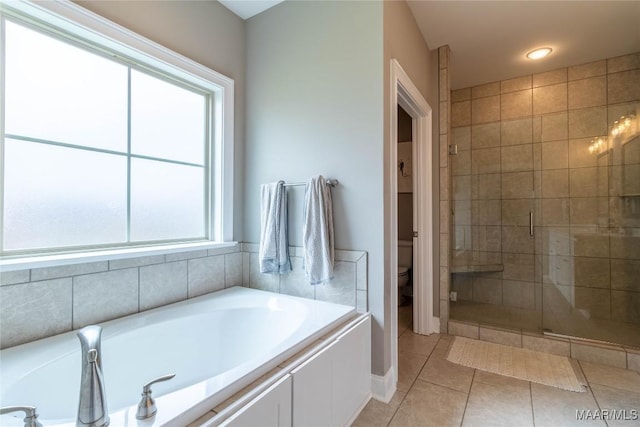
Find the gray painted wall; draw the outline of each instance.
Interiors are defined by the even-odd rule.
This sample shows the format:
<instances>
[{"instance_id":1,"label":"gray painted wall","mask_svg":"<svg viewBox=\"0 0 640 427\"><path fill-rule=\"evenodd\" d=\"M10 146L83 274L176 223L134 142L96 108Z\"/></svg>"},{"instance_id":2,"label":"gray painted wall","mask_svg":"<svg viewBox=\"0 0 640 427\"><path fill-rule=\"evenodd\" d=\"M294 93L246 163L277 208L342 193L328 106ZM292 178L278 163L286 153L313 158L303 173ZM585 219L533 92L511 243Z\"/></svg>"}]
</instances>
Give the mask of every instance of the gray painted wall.
<instances>
[{"instance_id":1,"label":"gray painted wall","mask_svg":"<svg viewBox=\"0 0 640 427\"><path fill-rule=\"evenodd\" d=\"M336 237L336 249L367 250L369 257L368 270L369 306L374 318L373 332L374 344L372 360L374 373L384 375L381 338L384 316L383 155L383 7L381 2L285 2L247 21L247 72L244 236L246 241L259 242L259 197L261 184L282 179L288 182L304 181L316 174L339 179L341 184L333 190ZM290 245L300 245L303 186L290 191Z\"/></svg>"}]
</instances>

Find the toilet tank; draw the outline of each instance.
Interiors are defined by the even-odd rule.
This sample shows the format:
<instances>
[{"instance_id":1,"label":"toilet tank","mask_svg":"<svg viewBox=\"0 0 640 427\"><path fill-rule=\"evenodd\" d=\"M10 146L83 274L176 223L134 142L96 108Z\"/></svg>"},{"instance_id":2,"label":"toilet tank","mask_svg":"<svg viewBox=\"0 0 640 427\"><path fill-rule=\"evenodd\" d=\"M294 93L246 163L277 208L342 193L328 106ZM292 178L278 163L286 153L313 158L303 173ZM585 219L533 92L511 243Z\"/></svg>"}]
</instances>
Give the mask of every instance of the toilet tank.
<instances>
[{"instance_id":1,"label":"toilet tank","mask_svg":"<svg viewBox=\"0 0 640 427\"><path fill-rule=\"evenodd\" d=\"M412 248L413 243L410 239L409 241L403 240L398 240L398 266L411 267L413 259Z\"/></svg>"}]
</instances>

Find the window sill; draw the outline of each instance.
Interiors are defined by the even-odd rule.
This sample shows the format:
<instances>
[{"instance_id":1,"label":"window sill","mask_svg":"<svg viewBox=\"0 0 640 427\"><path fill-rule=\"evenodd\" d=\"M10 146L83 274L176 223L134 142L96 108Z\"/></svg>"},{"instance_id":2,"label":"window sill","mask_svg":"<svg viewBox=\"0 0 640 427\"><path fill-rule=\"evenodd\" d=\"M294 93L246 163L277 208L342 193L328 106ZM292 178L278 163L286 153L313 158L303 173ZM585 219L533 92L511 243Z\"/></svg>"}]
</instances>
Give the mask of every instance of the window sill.
<instances>
[{"instance_id":1,"label":"window sill","mask_svg":"<svg viewBox=\"0 0 640 427\"><path fill-rule=\"evenodd\" d=\"M0 272L5 272L35 268L50 267L81 263L113 260L146 256L170 254L198 250L204 250L236 246L239 242L208 242L200 242L162 245L145 247L114 249L77 253L31 256L16 258L0 259Z\"/></svg>"}]
</instances>

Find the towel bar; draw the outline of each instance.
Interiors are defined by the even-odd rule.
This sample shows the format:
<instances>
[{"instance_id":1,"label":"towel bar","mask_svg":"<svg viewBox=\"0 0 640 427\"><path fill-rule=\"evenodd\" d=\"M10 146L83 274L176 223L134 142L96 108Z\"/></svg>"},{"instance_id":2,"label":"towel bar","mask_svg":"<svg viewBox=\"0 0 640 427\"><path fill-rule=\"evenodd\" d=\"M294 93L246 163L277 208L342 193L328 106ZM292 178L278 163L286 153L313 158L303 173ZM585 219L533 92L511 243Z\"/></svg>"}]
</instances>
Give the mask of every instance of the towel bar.
<instances>
[{"instance_id":1,"label":"towel bar","mask_svg":"<svg viewBox=\"0 0 640 427\"><path fill-rule=\"evenodd\" d=\"M326 182L328 186L334 187L338 185L339 183L340 182L336 179L327 179ZM284 185L285 187L292 186L305 186L306 184L306 182L299 182L295 183L285 183Z\"/></svg>"}]
</instances>

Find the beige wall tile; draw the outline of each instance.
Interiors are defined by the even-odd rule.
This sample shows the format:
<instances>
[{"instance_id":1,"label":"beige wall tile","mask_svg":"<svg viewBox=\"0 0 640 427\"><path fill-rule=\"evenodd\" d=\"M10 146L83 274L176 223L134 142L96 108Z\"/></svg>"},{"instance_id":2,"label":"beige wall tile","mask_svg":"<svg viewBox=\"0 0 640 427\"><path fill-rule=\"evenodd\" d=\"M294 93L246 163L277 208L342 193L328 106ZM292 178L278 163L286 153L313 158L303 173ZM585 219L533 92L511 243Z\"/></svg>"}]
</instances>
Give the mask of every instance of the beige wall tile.
<instances>
[{"instance_id":1,"label":"beige wall tile","mask_svg":"<svg viewBox=\"0 0 640 427\"><path fill-rule=\"evenodd\" d=\"M606 204L607 202L606 198L586 197L584 198L572 198L570 201L570 220L572 225L590 225L594 226L602 223L606 223L608 218L607 214L601 212L601 207L603 203Z\"/></svg>"},{"instance_id":2,"label":"beige wall tile","mask_svg":"<svg viewBox=\"0 0 640 427\"><path fill-rule=\"evenodd\" d=\"M569 114L569 138L571 139L607 135L607 107L596 107L586 109L570 111Z\"/></svg>"},{"instance_id":3,"label":"beige wall tile","mask_svg":"<svg viewBox=\"0 0 640 427\"><path fill-rule=\"evenodd\" d=\"M536 74L533 75L533 88L549 85L566 82L567 80L567 68L563 68L557 70Z\"/></svg>"},{"instance_id":4,"label":"beige wall tile","mask_svg":"<svg viewBox=\"0 0 640 427\"><path fill-rule=\"evenodd\" d=\"M600 289L580 287L576 286L574 289L574 311L577 310L584 316L588 318L605 319L611 319L611 292L606 289Z\"/></svg>"},{"instance_id":5,"label":"beige wall tile","mask_svg":"<svg viewBox=\"0 0 640 427\"><path fill-rule=\"evenodd\" d=\"M475 302L479 302L491 304L501 304L502 300L502 281L503 280L483 277L473 277L473 299Z\"/></svg>"},{"instance_id":6,"label":"beige wall tile","mask_svg":"<svg viewBox=\"0 0 640 427\"><path fill-rule=\"evenodd\" d=\"M631 260L611 259L611 289L624 290L636 292L640 292L640 272L640 261L636 260Z\"/></svg>"},{"instance_id":7,"label":"beige wall tile","mask_svg":"<svg viewBox=\"0 0 640 427\"><path fill-rule=\"evenodd\" d=\"M573 227L572 232L573 250L573 254L578 257L596 257L609 258L610 251L609 236L606 234L596 234L590 231L582 230L576 227ZM614 269L612 265L611 270L613 274Z\"/></svg>"},{"instance_id":8,"label":"beige wall tile","mask_svg":"<svg viewBox=\"0 0 640 427\"><path fill-rule=\"evenodd\" d=\"M598 156L589 152L589 146L592 140L591 138L583 138L579 139L573 139L569 141L569 167L573 168L592 167L597 165Z\"/></svg>"},{"instance_id":9,"label":"beige wall tile","mask_svg":"<svg viewBox=\"0 0 640 427\"><path fill-rule=\"evenodd\" d=\"M508 330L484 326L480 326L479 332L480 340L515 347L522 347L522 337L521 333Z\"/></svg>"},{"instance_id":10,"label":"beige wall tile","mask_svg":"<svg viewBox=\"0 0 640 427\"><path fill-rule=\"evenodd\" d=\"M545 170L552 169L559 169L568 168L568 141L557 141L541 143L541 169Z\"/></svg>"},{"instance_id":11,"label":"beige wall tile","mask_svg":"<svg viewBox=\"0 0 640 427\"><path fill-rule=\"evenodd\" d=\"M612 318L614 321L630 323L636 324L640 324L640 293L614 290L611 293L611 300Z\"/></svg>"},{"instance_id":12,"label":"beige wall tile","mask_svg":"<svg viewBox=\"0 0 640 427\"><path fill-rule=\"evenodd\" d=\"M543 198L563 198L569 196L569 185L568 170L562 169L558 170L548 170L542 171L542 184L541 189Z\"/></svg>"},{"instance_id":13,"label":"beige wall tile","mask_svg":"<svg viewBox=\"0 0 640 427\"><path fill-rule=\"evenodd\" d=\"M502 226L502 248L503 252L517 253L522 254L534 254L534 237L530 235L528 226Z\"/></svg>"},{"instance_id":14,"label":"beige wall tile","mask_svg":"<svg viewBox=\"0 0 640 427\"><path fill-rule=\"evenodd\" d=\"M567 83L561 83L561 84L539 87L533 89L533 114L536 115L562 111L567 109Z\"/></svg>"},{"instance_id":15,"label":"beige wall tile","mask_svg":"<svg viewBox=\"0 0 640 427\"><path fill-rule=\"evenodd\" d=\"M482 85L471 87L471 93L472 99L483 97L492 96L500 94L500 82L494 82L486 84Z\"/></svg>"},{"instance_id":16,"label":"beige wall tile","mask_svg":"<svg viewBox=\"0 0 640 427\"><path fill-rule=\"evenodd\" d=\"M519 199L533 194L533 172L513 172L511 173L507 173L501 174L502 199Z\"/></svg>"},{"instance_id":17,"label":"beige wall tile","mask_svg":"<svg viewBox=\"0 0 640 427\"><path fill-rule=\"evenodd\" d=\"M569 225L569 198L548 198L546 199L542 199L541 203L542 207L542 223L548 226L559 225Z\"/></svg>"},{"instance_id":18,"label":"beige wall tile","mask_svg":"<svg viewBox=\"0 0 640 427\"><path fill-rule=\"evenodd\" d=\"M501 225L508 225L529 226L529 212L534 210L534 199L530 198L526 199L516 199L502 200L501 207L501 218L502 216Z\"/></svg>"},{"instance_id":19,"label":"beige wall tile","mask_svg":"<svg viewBox=\"0 0 640 427\"><path fill-rule=\"evenodd\" d=\"M456 90L451 91L451 99L453 103L463 101L471 100L471 88L466 88L462 89Z\"/></svg>"},{"instance_id":20,"label":"beige wall tile","mask_svg":"<svg viewBox=\"0 0 640 427\"><path fill-rule=\"evenodd\" d=\"M444 168L448 167L448 156L449 156L448 152L449 134L440 135L439 148L439 164L440 168Z\"/></svg>"},{"instance_id":21,"label":"beige wall tile","mask_svg":"<svg viewBox=\"0 0 640 427\"><path fill-rule=\"evenodd\" d=\"M586 197L607 196L608 183L607 178L606 168L601 168L596 167L592 168L579 168L569 170L570 197ZM599 169L603 169L605 173L599 173ZM604 194L600 193L604 187Z\"/></svg>"},{"instance_id":22,"label":"beige wall tile","mask_svg":"<svg viewBox=\"0 0 640 427\"><path fill-rule=\"evenodd\" d=\"M474 250L486 252L501 252L501 230L499 226L474 226L471 227L472 239L472 246Z\"/></svg>"},{"instance_id":23,"label":"beige wall tile","mask_svg":"<svg viewBox=\"0 0 640 427\"><path fill-rule=\"evenodd\" d=\"M473 125L471 128L471 145L473 149L482 148L496 147L501 145L500 132L500 122L494 122L485 124Z\"/></svg>"},{"instance_id":24,"label":"beige wall tile","mask_svg":"<svg viewBox=\"0 0 640 427\"><path fill-rule=\"evenodd\" d=\"M607 103L607 84L605 75L586 79L575 80L568 83L568 107L570 110L604 105Z\"/></svg>"},{"instance_id":25,"label":"beige wall tile","mask_svg":"<svg viewBox=\"0 0 640 427\"><path fill-rule=\"evenodd\" d=\"M450 320L448 323L448 333L451 335L460 336L475 339L479 339L479 326L476 324L462 322Z\"/></svg>"},{"instance_id":26,"label":"beige wall tile","mask_svg":"<svg viewBox=\"0 0 640 427\"><path fill-rule=\"evenodd\" d=\"M439 126L440 134L448 133L449 126L450 124L449 120L450 114L449 102L445 101L444 102L440 102L439 107Z\"/></svg>"},{"instance_id":27,"label":"beige wall tile","mask_svg":"<svg viewBox=\"0 0 640 427\"><path fill-rule=\"evenodd\" d=\"M451 170L452 175L469 175L471 172L471 150L467 150L461 151L459 149L458 154L451 156L451 162L452 172Z\"/></svg>"},{"instance_id":28,"label":"beige wall tile","mask_svg":"<svg viewBox=\"0 0 640 427\"><path fill-rule=\"evenodd\" d=\"M454 127L463 126L467 126L471 124L471 101L464 101L462 102L455 102L451 104L451 125Z\"/></svg>"},{"instance_id":29,"label":"beige wall tile","mask_svg":"<svg viewBox=\"0 0 640 427\"><path fill-rule=\"evenodd\" d=\"M610 275L609 260L605 258L577 257L574 257L574 273L575 286L609 289L610 287Z\"/></svg>"},{"instance_id":30,"label":"beige wall tile","mask_svg":"<svg viewBox=\"0 0 640 427\"><path fill-rule=\"evenodd\" d=\"M532 75L523 77L506 80L501 81L501 93L505 93L523 90L532 88Z\"/></svg>"},{"instance_id":31,"label":"beige wall tile","mask_svg":"<svg viewBox=\"0 0 640 427\"><path fill-rule=\"evenodd\" d=\"M606 75L607 71L606 60L599 60L601 61L590 62L590 63L573 66L568 68L568 79L569 81L573 80L584 79L597 76Z\"/></svg>"},{"instance_id":32,"label":"beige wall tile","mask_svg":"<svg viewBox=\"0 0 640 427\"><path fill-rule=\"evenodd\" d=\"M500 120L500 95L493 96L482 98L471 100L472 105L471 108L472 111L471 116L473 124L492 122Z\"/></svg>"},{"instance_id":33,"label":"beige wall tile","mask_svg":"<svg viewBox=\"0 0 640 427\"><path fill-rule=\"evenodd\" d=\"M440 168L440 186L439 190L440 194L440 200L442 201L449 200L450 196L450 188L449 181L450 183L449 176L450 174L448 168Z\"/></svg>"},{"instance_id":34,"label":"beige wall tile","mask_svg":"<svg viewBox=\"0 0 640 427\"><path fill-rule=\"evenodd\" d=\"M535 287L534 283L530 282L510 280L503 280L503 304L507 306L531 310L535 308Z\"/></svg>"},{"instance_id":35,"label":"beige wall tile","mask_svg":"<svg viewBox=\"0 0 640 427\"><path fill-rule=\"evenodd\" d=\"M613 58L607 59L607 73L614 73L627 70L640 68L640 52L631 54L617 57Z\"/></svg>"},{"instance_id":36,"label":"beige wall tile","mask_svg":"<svg viewBox=\"0 0 640 427\"><path fill-rule=\"evenodd\" d=\"M481 174L476 176L474 180L472 180L472 199L501 199L501 174L497 173L491 174Z\"/></svg>"},{"instance_id":37,"label":"beige wall tile","mask_svg":"<svg viewBox=\"0 0 640 427\"><path fill-rule=\"evenodd\" d=\"M458 145L458 150L467 150L471 149L471 126L465 126L463 127L454 127L452 130L452 138L453 144Z\"/></svg>"},{"instance_id":38,"label":"beige wall tile","mask_svg":"<svg viewBox=\"0 0 640 427\"><path fill-rule=\"evenodd\" d=\"M440 69L439 76L439 93L440 101L444 101L449 100L450 91L449 86L448 77L449 79L449 73L448 69Z\"/></svg>"},{"instance_id":39,"label":"beige wall tile","mask_svg":"<svg viewBox=\"0 0 640 427\"><path fill-rule=\"evenodd\" d=\"M471 202L472 211L471 220L473 225L500 225L502 221L501 216L501 200L475 200Z\"/></svg>"},{"instance_id":40,"label":"beige wall tile","mask_svg":"<svg viewBox=\"0 0 640 427\"><path fill-rule=\"evenodd\" d=\"M551 338L523 333L523 348L525 348L563 356L570 356L570 344L569 340L558 338Z\"/></svg>"},{"instance_id":41,"label":"beige wall tile","mask_svg":"<svg viewBox=\"0 0 640 427\"><path fill-rule=\"evenodd\" d=\"M523 118L525 119L508 120L504 120L500 123L501 141L501 145L505 146L509 145L528 144L532 142L532 134L533 136L532 126L533 120L530 118Z\"/></svg>"},{"instance_id":42,"label":"beige wall tile","mask_svg":"<svg viewBox=\"0 0 640 427\"><path fill-rule=\"evenodd\" d=\"M502 120L524 117L532 115L532 94L531 90L523 90L504 94L501 96L500 107L500 112Z\"/></svg>"},{"instance_id":43,"label":"beige wall tile","mask_svg":"<svg viewBox=\"0 0 640 427\"><path fill-rule=\"evenodd\" d=\"M483 174L500 172L500 148L496 147L497 148L476 149L472 150L472 155L471 159L472 165L472 174Z\"/></svg>"},{"instance_id":44,"label":"beige wall tile","mask_svg":"<svg viewBox=\"0 0 640 427\"><path fill-rule=\"evenodd\" d=\"M541 117L541 134L540 141L544 142L567 139L568 137L568 116L567 112L560 112L562 113L548 114Z\"/></svg>"},{"instance_id":45,"label":"beige wall tile","mask_svg":"<svg viewBox=\"0 0 640 427\"><path fill-rule=\"evenodd\" d=\"M607 75L607 89L608 103L611 104L640 100L640 69L631 70Z\"/></svg>"},{"instance_id":46,"label":"beige wall tile","mask_svg":"<svg viewBox=\"0 0 640 427\"><path fill-rule=\"evenodd\" d=\"M520 145L503 147L501 149L501 172L511 172L533 170L533 153L532 146L528 144L524 145Z\"/></svg>"}]
</instances>

